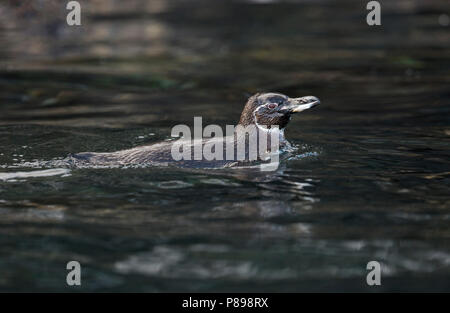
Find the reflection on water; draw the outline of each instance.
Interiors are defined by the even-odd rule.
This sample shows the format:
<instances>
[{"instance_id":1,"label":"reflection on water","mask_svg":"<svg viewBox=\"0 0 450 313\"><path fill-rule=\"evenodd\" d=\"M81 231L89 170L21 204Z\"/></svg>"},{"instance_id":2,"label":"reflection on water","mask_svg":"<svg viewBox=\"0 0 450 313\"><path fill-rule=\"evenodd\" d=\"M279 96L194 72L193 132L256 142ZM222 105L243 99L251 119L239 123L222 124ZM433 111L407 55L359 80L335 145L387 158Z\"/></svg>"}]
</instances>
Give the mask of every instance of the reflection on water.
<instances>
[{"instance_id":1,"label":"reflection on water","mask_svg":"<svg viewBox=\"0 0 450 313\"><path fill-rule=\"evenodd\" d=\"M45 170L37 171L16 172L8 173L10 172L0 173L0 180L9 181L17 181L17 179L26 178L44 177L60 175L65 175L65 176L69 175L70 171L69 169L63 169L56 168L54 169Z\"/></svg>"},{"instance_id":2,"label":"reflection on water","mask_svg":"<svg viewBox=\"0 0 450 313\"><path fill-rule=\"evenodd\" d=\"M367 261L378 260L382 265L382 285L377 291L449 291L450 256L449 199L450 158L449 33L442 16L450 9L448 1L397 1L383 4L382 28L369 28L365 23L365 7L349 1L221 1L212 5L207 1L111 1L82 1L83 27L74 28L64 25L65 9L55 1L28 0L17 4L11 0L0 3L0 255L0 291L65 291L65 263L76 259L83 265L83 291L373 291L365 283ZM205 124L235 124L248 95L258 91L278 91L295 97L314 93L324 101L316 110L294 117L286 131L286 137L299 148L272 173L252 168L210 170L163 167L70 169L55 165L70 153L85 151L114 151L167 140L174 124L192 124L193 116L202 116Z\"/></svg>"}]
</instances>

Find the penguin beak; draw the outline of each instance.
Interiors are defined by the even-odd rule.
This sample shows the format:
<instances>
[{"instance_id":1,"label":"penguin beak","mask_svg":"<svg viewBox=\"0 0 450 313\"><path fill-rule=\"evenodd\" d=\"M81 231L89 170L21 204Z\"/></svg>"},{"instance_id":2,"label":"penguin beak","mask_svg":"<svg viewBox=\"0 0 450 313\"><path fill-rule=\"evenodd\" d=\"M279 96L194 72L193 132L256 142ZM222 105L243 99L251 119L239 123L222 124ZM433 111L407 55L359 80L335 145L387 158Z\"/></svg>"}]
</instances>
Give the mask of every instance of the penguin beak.
<instances>
[{"instance_id":1,"label":"penguin beak","mask_svg":"<svg viewBox=\"0 0 450 313\"><path fill-rule=\"evenodd\" d=\"M320 100L316 97L312 96L304 96L306 97L294 98L290 98L289 100L289 104L290 102L288 109L289 109L291 113L297 113L314 107L320 104Z\"/></svg>"}]
</instances>

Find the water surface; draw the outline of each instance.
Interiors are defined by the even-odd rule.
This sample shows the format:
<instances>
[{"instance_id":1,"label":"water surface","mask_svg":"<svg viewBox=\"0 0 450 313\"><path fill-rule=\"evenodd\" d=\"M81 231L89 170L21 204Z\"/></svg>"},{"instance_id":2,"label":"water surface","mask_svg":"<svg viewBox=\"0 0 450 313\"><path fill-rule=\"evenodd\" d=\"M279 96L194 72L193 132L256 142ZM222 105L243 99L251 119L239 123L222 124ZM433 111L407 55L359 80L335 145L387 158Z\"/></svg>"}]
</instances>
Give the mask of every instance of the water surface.
<instances>
[{"instance_id":1,"label":"water surface","mask_svg":"<svg viewBox=\"0 0 450 313\"><path fill-rule=\"evenodd\" d=\"M43 7L30 0L26 6L0 5L0 291L75 291L66 285L66 262L76 260L82 264L82 286L76 290L97 291L450 291L450 206L449 197L450 167L449 28L443 24L450 8L447 1L399 1L383 4L382 27L369 27L365 22L365 3L322 1L222 1L211 5L209 1L132 1L127 6L116 0L91 3L82 0L83 26L79 28L65 26L65 10L50 0ZM261 91L277 91L292 96L315 95L323 101L321 106L294 117L286 131L286 137L299 148L296 154L282 163L277 171L268 173L253 169L202 170L169 168L87 169L48 168L39 163L83 151L114 151L169 139L174 124L193 124L193 116L202 116L205 124L236 124L248 95ZM382 286L374 288L366 285L366 264L373 259L382 263Z\"/></svg>"}]
</instances>

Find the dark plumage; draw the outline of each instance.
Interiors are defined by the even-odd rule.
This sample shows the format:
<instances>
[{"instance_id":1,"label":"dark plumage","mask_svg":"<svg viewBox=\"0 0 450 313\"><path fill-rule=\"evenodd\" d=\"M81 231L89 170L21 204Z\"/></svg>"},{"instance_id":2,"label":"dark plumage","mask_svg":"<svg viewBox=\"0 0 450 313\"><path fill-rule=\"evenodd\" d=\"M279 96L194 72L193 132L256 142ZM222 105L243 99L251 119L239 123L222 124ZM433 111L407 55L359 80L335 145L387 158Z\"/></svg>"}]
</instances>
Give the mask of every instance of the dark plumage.
<instances>
[{"instance_id":1,"label":"dark plumage","mask_svg":"<svg viewBox=\"0 0 450 313\"><path fill-rule=\"evenodd\" d=\"M190 160L185 160L175 161L172 156L171 151L174 141L163 142L110 153L100 153L88 152L75 154L69 156L70 163L76 166L106 166L137 165L148 164L152 165L171 164L182 167L221 167L234 165L239 160L194 160L193 156ZM272 129L276 124L281 130L286 127L291 118L291 115L313 107L321 103L316 97L310 96L298 98L290 98L282 94L276 93L258 93L249 98L243 110L238 124L252 130L253 129L259 133ZM248 146L243 135L237 133L230 137L224 137L224 142L231 142L236 149L237 144L242 141ZM286 143L281 131L280 142L280 146L286 145ZM208 138L203 140L202 147L212 139ZM249 150L246 150L246 159L243 161L248 161ZM194 145L189 143L192 154ZM224 144L224 150L226 149L225 143ZM268 145L270 148L270 141Z\"/></svg>"}]
</instances>

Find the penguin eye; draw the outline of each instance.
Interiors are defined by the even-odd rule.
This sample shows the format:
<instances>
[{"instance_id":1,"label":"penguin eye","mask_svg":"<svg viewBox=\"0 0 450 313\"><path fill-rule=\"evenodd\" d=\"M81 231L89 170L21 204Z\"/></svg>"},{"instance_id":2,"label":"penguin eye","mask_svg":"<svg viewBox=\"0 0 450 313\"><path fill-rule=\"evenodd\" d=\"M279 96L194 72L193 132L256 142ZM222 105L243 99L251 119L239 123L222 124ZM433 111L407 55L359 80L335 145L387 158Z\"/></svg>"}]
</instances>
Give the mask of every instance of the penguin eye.
<instances>
[{"instance_id":1,"label":"penguin eye","mask_svg":"<svg viewBox=\"0 0 450 313\"><path fill-rule=\"evenodd\" d=\"M274 109L279 105L275 103L274 103L270 103L268 106L269 109Z\"/></svg>"}]
</instances>

